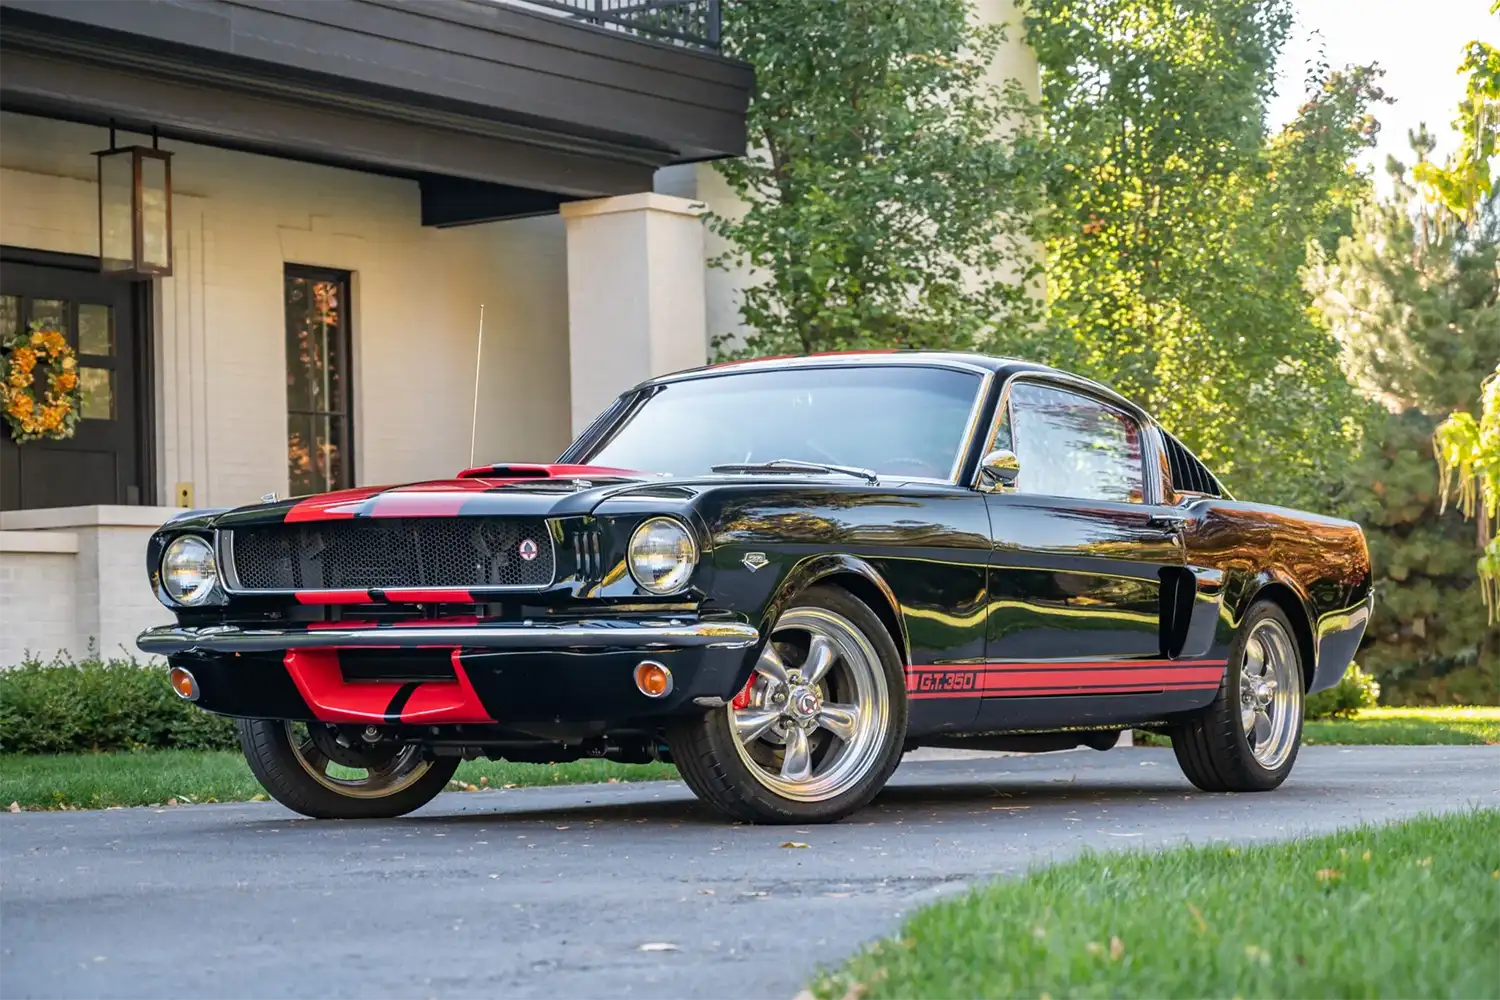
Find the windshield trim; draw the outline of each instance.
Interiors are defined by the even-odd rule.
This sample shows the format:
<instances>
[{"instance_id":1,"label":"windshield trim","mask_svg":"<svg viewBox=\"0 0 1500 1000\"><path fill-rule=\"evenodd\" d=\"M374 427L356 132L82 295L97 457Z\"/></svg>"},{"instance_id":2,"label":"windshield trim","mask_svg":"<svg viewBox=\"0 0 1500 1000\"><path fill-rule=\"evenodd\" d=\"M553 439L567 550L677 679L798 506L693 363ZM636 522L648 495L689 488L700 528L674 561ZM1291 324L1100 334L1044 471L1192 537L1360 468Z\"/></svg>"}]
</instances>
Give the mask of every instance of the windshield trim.
<instances>
[{"instance_id":1,"label":"windshield trim","mask_svg":"<svg viewBox=\"0 0 1500 1000\"><path fill-rule=\"evenodd\" d=\"M979 430L980 418L996 376L995 370L976 364L950 360L894 361L886 357L855 363L846 361L830 363L821 359L809 359L820 363L784 366L801 369L818 368L833 369L878 367L897 368L923 368L958 371L981 376L948 476L944 478L917 476L890 477L893 481L926 483L959 486L961 470L972 448L975 435ZM615 399L610 405L559 458L560 462L586 464L611 441L629 418L648 400L663 388L676 383L707 378L732 377L736 372L706 368L658 378L634 387Z\"/></svg>"}]
</instances>

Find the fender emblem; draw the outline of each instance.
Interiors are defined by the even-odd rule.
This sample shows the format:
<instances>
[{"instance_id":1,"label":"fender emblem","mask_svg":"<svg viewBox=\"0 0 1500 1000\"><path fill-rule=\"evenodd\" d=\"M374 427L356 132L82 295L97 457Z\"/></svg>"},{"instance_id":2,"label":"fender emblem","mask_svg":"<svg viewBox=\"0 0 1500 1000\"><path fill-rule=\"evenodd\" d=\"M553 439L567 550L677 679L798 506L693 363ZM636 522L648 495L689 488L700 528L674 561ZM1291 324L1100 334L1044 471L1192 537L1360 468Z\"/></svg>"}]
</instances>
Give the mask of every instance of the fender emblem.
<instances>
[{"instance_id":1,"label":"fender emblem","mask_svg":"<svg viewBox=\"0 0 1500 1000\"><path fill-rule=\"evenodd\" d=\"M537 543L533 540L528 538L521 541L518 547L518 552L521 558L526 561L532 561L538 556L538 548Z\"/></svg>"},{"instance_id":2,"label":"fender emblem","mask_svg":"<svg viewBox=\"0 0 1500 1000\"><path fill-rule=\"evenodd\" d=\"M767 565L769 561L764 552L749 552L743 557L742 562L750 572L754 572Z\"/></svg>"}]
</instances>

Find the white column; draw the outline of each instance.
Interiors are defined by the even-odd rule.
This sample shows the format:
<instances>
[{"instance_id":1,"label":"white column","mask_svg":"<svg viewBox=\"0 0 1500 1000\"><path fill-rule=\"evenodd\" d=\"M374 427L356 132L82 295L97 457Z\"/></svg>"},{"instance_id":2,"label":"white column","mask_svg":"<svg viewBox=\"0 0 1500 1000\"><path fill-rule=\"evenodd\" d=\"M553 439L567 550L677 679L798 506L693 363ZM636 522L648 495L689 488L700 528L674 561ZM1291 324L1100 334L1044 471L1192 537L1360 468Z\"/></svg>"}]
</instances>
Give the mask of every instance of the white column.
<instances>
[{"instance_id":1,"label":"white column","mask_svg":"<svg viewBox=\"0 0 1500 1000\"><path fill-rule=\"evenodd\" d=\"M705 364L707 353L703 203L653 192L563 204L560 211L566 225L572 432L577 436L620 392L652 376Z\"/></svg>"}]
</instances>

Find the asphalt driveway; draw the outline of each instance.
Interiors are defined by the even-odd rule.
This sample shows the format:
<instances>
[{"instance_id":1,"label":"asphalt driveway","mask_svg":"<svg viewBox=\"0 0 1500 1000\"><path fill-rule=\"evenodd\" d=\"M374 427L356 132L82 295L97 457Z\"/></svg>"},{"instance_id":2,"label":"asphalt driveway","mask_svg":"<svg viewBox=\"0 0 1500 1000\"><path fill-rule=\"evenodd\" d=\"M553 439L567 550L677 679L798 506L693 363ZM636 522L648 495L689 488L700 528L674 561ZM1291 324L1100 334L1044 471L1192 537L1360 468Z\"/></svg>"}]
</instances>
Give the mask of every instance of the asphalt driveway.
<instances>
[{"instance_id":1,"label":"asphalt driveway","mask_svg":"<svg viewBox=\"0 0 1500 1000\"><path fill-rule=\"evenodd\" d=\"M1500 747L1306 748L1291 779L1276 793L1238 796L1200 794L1182 778L1169 751L1142 748L967 761L906 762L874 807L834 827L774 828L725 825L699 806L681 784L600 785L448 794L406 820L330 823L301 820L273 803L0 815L0 996L251 997L517 996L791 997L816 969L897 926L902 913L971 882L1095 848L1151 848L1190 841L1274 839L1421 813L1500 805Z\"/></svg>"}]
</instances>

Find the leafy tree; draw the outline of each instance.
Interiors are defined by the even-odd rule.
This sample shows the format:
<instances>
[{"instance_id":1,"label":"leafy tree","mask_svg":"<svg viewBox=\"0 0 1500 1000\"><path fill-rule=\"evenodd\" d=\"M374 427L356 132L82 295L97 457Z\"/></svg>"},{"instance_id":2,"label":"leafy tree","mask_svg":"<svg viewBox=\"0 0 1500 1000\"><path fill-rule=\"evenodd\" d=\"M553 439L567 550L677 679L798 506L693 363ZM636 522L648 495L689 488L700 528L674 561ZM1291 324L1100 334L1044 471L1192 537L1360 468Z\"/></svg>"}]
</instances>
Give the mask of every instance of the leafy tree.
<instances>
[{"instance_id":1,"label":"leafy tree","mask_svg":"<svg viewBox=\"0 0 1500 1000\"><path fill-rule=\"evenodd\" d=\"M1000 343L1098 378L1144 403L1201 455L1232 488L1260 500L1325 508L1352 441L1359 405L1338 365L1338 344L1311 316L1300 276L1310 242L1333 246L1368 184L1350 167L1354 155L1373 141L1375 126L1368 109L1381 98L1373 69L1315 70L1297 118L1277 134L1267 134L1263 112L1272 92L1275 61L1292 19L1286 0L1029 0L1025 29L1042 67L1042 109L1045 121L1046 272L1049 324L1043 334L1010 330Z\"/></svg>"},{"instance_id":2,"label":"leafy tree","mask_svg":"<svg viewBox=\"0 0 1500 1000\"><path fill-rule=\"evenodd\" d=\"M1465 221L1472 221L1473 213L1493 191L1492 173L1496 157L1500 152L1500 49L1480 41L1472 41L1467 47L1459 72L1469 74L1466 92L1454 124L1461 137L1460 146L1447 164L1441 166L1428 162L1419 163L1414 172L1416 180L1428 188L1436 200ZM1500 13L1500 0L1495 0L1490 13Z\"/></svg>"},{"instance_id":3,"label":"leafy tree","mask_svg":"<svg viewBox=\"0 0 1500 1000\"><path fill-rule=\"evenodd\" d=\"M1476 582L1473 554L1474 530L1455 512L1443 511L1443 494L1431 463L1432 436L1444 413L1471 406L1475 387L1500 357L1500 298L1496 277L1500 259L1500 200L1490 195L1465 219L1417 188L1401 163L1391 161L1392 197L1360 208L1352 235L1307 271L1318 313L1343 343L1350 377L1375 404L1366 422L1363 451L1339 497L1345 511L1365 524L1380 599L1360 659L1381 681L1388 701L1495 701L1500 698L1500 641L1473 595ZM1411 137L1418 168L1427 163L1434 144L1424 129Z\"/></svg>"},{"instance_id":4,"label":"leafy tree","mask_svg":"<svg viewBox=\"0 0 1500 1000\"><path fill-rule=\"evenodd\" d=\"M998 29L971 24L967 0L904 0L900 3L739 0L725 7L725 47L757 68L757 87L747 112L752 155L715 164L747 208L743 215L710 220L735 248L719 264L753 269L757 281L742 291L741 313L752 333L743 345L718 344L729 356L879 347L973 347L1002 318L1023 316L1034 304L1023 288L1033 266L1026 235L1037 206L1037 190L1026 181L1029 109L1018 83L992 87L984 77L1002 37Z\"/></svg>"},{"instance_id":5,"label":"leafy tree","mask_svg":"<svg viewBox=\"0 0 1500 1000\"><path fill-rule=\"evenodd\" d=\"M1500 538L1494 534L1496 520L1500 513L1500 363L1482 386L1481 415L1477 421L1469 412L1460 411L1447 418L1437 429L1437 450L1442 471L1444 496L1457 495L1465 516L1478 518L1483 549L1477 568L1481 578L1484 600L1491 623L1496 619L1500 594Z\"/></svg>"}]
</instances>

